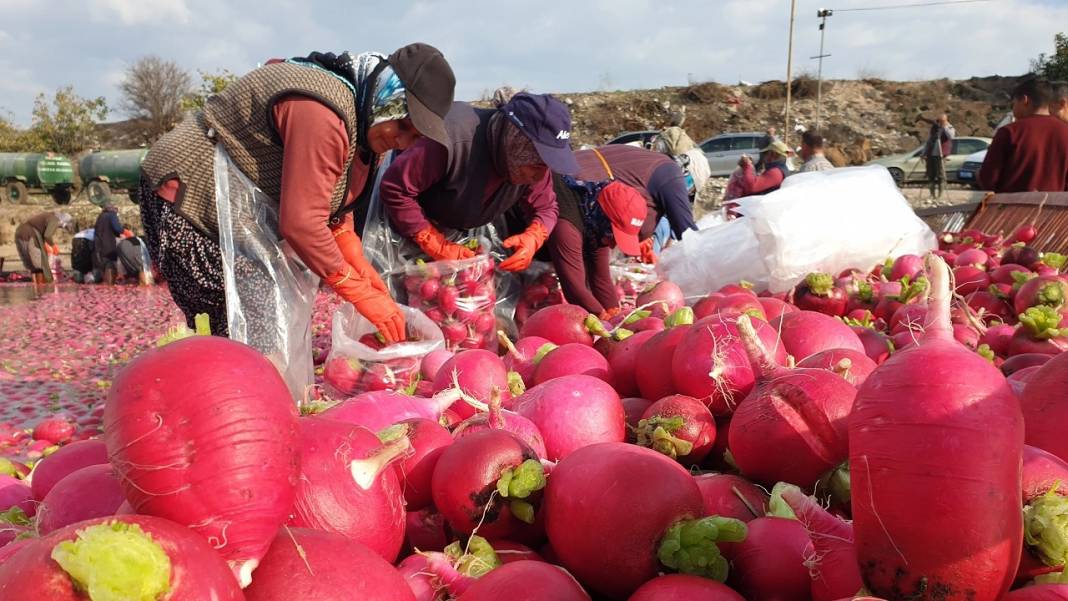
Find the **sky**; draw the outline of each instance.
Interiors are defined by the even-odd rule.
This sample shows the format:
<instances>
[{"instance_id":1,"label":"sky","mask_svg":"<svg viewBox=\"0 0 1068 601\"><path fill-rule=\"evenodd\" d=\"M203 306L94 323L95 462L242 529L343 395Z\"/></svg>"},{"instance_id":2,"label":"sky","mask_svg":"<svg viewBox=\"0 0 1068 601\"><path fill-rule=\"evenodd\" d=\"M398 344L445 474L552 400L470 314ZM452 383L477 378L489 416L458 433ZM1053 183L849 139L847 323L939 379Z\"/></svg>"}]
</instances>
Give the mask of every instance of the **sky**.
<instances>
[{"instance_id":1,"label":"sky","mask_svg":"<svg viewBox=\"0 0 1068 601\"><path fill-rule=\"evenodd\" d=\"M71 84L82 97L106 96L113 111L107 120L122 120L118 87L128 66L142 56L155 55L175 61L192 73L225 69L241 74L272 57L304 56L312 51L380 51L387 54L405 44L419 40L440 47L457 75L457 99L474 100L501 85L522 86L541 93L646 88L713 80L728 84L785 78L790 0L540 0L535 2L471 0L301 0L0 0L0 109L19 125L29 125L34 96ZM1068 29L1068 0L994 0L965 4L876 11L842 10L919 2L926 0L797 0L794 47L794 71L815 73L819 42L817 10L824 7L837 11L827 22L825 78L877 77L902 80L1024 74L1035 55L1052 51L1054 33Z\"/></svg>"}]
</instances>

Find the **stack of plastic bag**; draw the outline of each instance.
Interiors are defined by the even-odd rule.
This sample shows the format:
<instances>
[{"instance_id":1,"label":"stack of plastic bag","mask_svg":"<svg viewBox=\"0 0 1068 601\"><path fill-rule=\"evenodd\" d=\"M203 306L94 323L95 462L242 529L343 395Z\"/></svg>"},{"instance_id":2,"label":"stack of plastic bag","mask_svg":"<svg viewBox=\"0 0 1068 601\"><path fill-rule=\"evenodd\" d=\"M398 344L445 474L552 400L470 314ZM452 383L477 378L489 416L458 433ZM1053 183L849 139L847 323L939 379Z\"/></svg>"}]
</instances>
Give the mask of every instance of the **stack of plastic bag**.
<instances>
[{"instance_id":1,"label":"stack of plastic bag","mask_svg":"<svg viewBox=\"0 0 1068 601\"><path fill-rule=\"evenodd\" d=\"M813 272L837 273L851 267L866 269L887 259L906 254L922 254L937 247L936 235L912 210L886 170L881 167L858 167L794 175L786 179L781 189L766 195L739 199L737 208L740 218L686 234L682 241L669 247L660 258L658 273L680 286L688 297L700 297L727 284L743 280L753 283L756 288L776 293L788 291L807 274Z\"/></svg>"}]
</instances>

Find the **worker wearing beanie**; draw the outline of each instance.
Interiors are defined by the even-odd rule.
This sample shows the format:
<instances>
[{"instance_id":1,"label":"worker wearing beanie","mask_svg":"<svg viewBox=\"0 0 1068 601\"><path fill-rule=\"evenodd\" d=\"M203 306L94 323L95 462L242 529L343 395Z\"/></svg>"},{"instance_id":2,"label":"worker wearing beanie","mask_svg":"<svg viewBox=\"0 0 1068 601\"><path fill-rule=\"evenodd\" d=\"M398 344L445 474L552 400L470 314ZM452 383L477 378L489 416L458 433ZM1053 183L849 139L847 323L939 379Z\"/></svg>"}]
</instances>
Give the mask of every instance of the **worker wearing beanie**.
<instances>
[{"instance_id":1,"label":"worker wearing beanie","mask_svg":"<svg viewBox=\"0 0 1068 601\"><path fill-rule=\"evenodd\" d=\"M549 95L517 93L496 109L479 109L465 103L455 103L444 121L452 146L444 148L424 142L416 143L397 158L383 176L380 193L393 227L402 235L413 240L430 258L455 260L473 257L472 251L447 239L442 229L465 230L489 224L518 205L526 214L526 230L504 239L503 245L513 253L499 265L503 270L520 271L526 269L557 223L558 212L550 173L572 174L579 170L569 144L571 125L570 113L564 104Z\"/></svg>"}]
</instances>

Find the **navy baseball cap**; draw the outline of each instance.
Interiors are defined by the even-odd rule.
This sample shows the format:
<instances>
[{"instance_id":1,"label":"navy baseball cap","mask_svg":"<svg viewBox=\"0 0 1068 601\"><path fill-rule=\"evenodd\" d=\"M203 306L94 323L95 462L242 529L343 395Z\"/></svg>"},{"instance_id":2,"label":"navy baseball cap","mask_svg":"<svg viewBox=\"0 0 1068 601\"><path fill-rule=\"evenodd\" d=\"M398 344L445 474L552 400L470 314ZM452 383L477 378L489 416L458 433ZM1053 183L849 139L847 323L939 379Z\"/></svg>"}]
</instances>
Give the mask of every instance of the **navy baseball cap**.
<instances>
[{"instance_id":1,"label":"navy baseball cap","mask_svg":"<svg viewBox=\"0 0 1068 601\"><path fill-rule=\"evenodd\" d=\"M569 109L563 103L549 95L523 93L519 93L499 109L532 141L541 159L553 172L563 175L575 175L580 169L570 146L571 120Z\"/></svg>"}]
</instances>

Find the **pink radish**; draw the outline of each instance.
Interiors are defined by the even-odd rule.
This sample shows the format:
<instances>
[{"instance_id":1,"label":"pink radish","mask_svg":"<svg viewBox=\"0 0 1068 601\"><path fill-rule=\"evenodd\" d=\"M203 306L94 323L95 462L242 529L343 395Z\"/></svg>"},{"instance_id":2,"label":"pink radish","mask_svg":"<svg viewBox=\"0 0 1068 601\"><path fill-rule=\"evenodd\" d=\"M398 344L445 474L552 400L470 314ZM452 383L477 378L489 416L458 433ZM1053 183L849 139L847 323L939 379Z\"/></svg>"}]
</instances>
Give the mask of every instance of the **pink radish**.
<instances>
[{"instance_id":1,"label":"pink radish","mask_svg":"<svg viewBox=\"0 0 1068 601\"><path fill-rule=\"evenodd\" d=\"M4 512L16 507L23 511L27 516L32 517L36 510L36 504L29 485L22 481L7 475L0 475L0 512Z\"/></svg>"},{"instance_id":2,"label":"pink radish","mask_svg":"<svg viewBox=\"0 0 1068 601\"><path fill-rule=\"evenodd\" d=\"M104 413L105 440L112 465L116 468L128 499L139 514L159 516L187 526L207 539L230 564L241 584L248 584L251 573L290 511L299 473L299 432L296 407L288 388L273 364L257 351L242 344L214 336L193 336L145 352L123 368L111 387Z\"/></svg>"},{"instance_id":3,"label":"pink radish","mask_svg":"<svg viewBox=\"0 0 1068 601\"><path fill-rule=\"evenodd\" d=\"M953 275L956 286L955 292L965 296L976 291L987 289L991 284L991 280L989 276L983 269L973 266L956 267L953 271Z\"/></svg>"},{"instance_id":4,"label":"pink radish","mask_svg":"<svg viewBox=\"0 0 1068 601\"><path fill-rule=\"evenodd\" d=\"M988 327L985 332L981 334L978 341L980 345L985 344L997 355L1003 357L1008 355L1009 346L1015 330L1013 326L1005 324L999 324Z\"/></svg>"},{"instance_id":5,"label":"pink radish","mask_svg":"<svg viewBox=\"0 0 1068 601\"><path fill-rule=\"evenodd\" d=\"M640 390L637 381L637 366L643 358L640 352L646 342L658 333L651 330L638 332L613 345L607 357L612 377L611 383L620 395L626 397L640 396Z\"/></svg>"},{"instance_id":6,"label":"pink radish","mask_svg":"<svg viewBox=\"0 0 1068 601\"><path fill-rule=\"evenodd\" d=\"M898 257L893 263L889 275L889 279L895 281L899 281L906 277L913 281L921 273L924 267L922 257L916 255L906 254Z\"/></svg>"},{"instance_id":7,"label":"pink radish","mask_svg":"<svg viewBox=\"0 0 1068 601\"><path fill-rule=\"evenodd\" d=\"M711 452L716 436L716 424L707 407L694 398L681 395L673 395L661 399L652 404L643 414L636 429L637 444L650 448L680 462L684 465L694 465L699 463Z\"/></svg>"},{"instance_id":8,"label":"pink radish","mask_svg":"<svg viewBox=\"0 0 1068 601\"><path fill-rule=\"evenodd\" d=\"M731 414L737 404L753 388L755 376L740 340L735 322L725 320L716 315L696 322L680 340L672 360L672 377L678 393L698 398L708 406L715 416ZM776 335L772 327L760 320L753 322L759 335L770 348L776 348L776 360L785 364L786 359L784 347L777 344ZM829 319L835 319L819 314L814 314ZM800 315L806 312L785 315Z\"/></svg>"},{"instance_id":9,"label":"pink radish","mask_svg":"<svg viewBox=\"0 0 1068 601\"><path fill-rule=\"evenodd\" d=\"M699 599L703 601L746 601L743 597L732 589L717 581L699 577L681 574L667 574L653 579L644 583L627 601L693 601Z\"/></svg>"},{"instance_id":10,"label":"pink radish","mask_svg":"<svg viewBox=\"0 0 1068 601\"><path fill-rule=\"evenodd\" d=\"M747 522L766 515L769 497L762 488L739 476L728 474L701 474L694 477L704 499L705 515L728 517Z\"/></svg>"},{"instance_id":11,"label":"pink radish","mask_svg":"<svg viewBox=\"0 0 1068 601\"><path fill-rule=\"evenodd\" d=\"M1028 309L1033 307L1044 306L1059 310L1065 307L1068 302L1068 282L1057 276L1041 276L1032 279L1023 284L1016 293L1014 300L1014 309L1017 314L1023 313Z\"/></svg>"},{"instance_id":12,"label":"pink radish","mask_svg":"<svg viewBox=\"0 0 1068 601\"><path fill-rule=\"evenodd\" d=\"M465 544L461 545L459 541L451 543L441 552L421 552L405 558L397 568L408 583L416 597L416 601L442 601L461 595L474 584L477 579L502 565L502 561L497 554L494 546L480 536L472 535Z\"/></svg>"},{"instance_id":13,"label":"pink radish","mask_svg":"<svg viewBox=\"0 0 1068 601\"><path fill-rule=\"evenodd\" d=\"M451 540L451 535L446 532L447 528L443 516L432 507L417 511L408 512L406 516L406 548L415 551L442 551Z\"/></svg>"},{"instance_id":14,"label":"pink radish","mask_svg":"<svg viewBox=\"0 0 1068 601\"><path fill-rule=\"evenodd\" d=\"M457 439L479 432L489 430L501 430L512 434L521 441L529 446L539 458L545 458L547 454L544 440L537 426L528 419L512 411L504 410L500 407L499 397L492 397L487 412L474 415L455 427L453 431L453 437Z\"/></svg>"},{"instance_id":15,"label":"pink radish","mask_svg":"<svg viewBox=\"0 0 1068 601\"><path fill-rule=\"evenodd\" d=\"M724 580L728 569L727 562L720 554L715 543L737 541L745 537L745 525L737 520L714 517L700 519L704 506L700 491L691 475L677 463L654 451L622 443L604 443L580 449L560 462L553 471L544 500L546 530L552 547L565 567L589 588L612 600L623 600L664 568ZM618 489L626 494L604 494Z\"/></svg>"},{"instance_id":16,"label":"pink radish","mask_svg":"<svg viewBox=\"0 0 1068 601\"><path fill-rule=\"evenodd\" d=\"M492 545L501 563L505 564L528 560L535 561L544 561L539 554L527 546L507 540L493 540Z\"/></svg>"},{"instance_id":17,"label":"pink radish","mask_svg":"<svg viewBox=\"0 0 1068 601\"><path fill-rule=\"evenodd\" d=\"M568 304L561 304L542 308L529 317L524 323L520 331L520 337L536 336L544 338L558 345L570 343L578 343L592 346L593 342L591 331L599 335L603 327L597 319L580 306Z\"/></svg>"},{"instance_id":18,"label":"pink radish","mask_svg":"<svg viewBox=\"0 0 1068 601\"><path fill-rule=\"evenodd\" d=\"M533 384L538 385L562 376L583 374L594 377L609 383L612 382L608 360L591 346L574 343L570 343L556 347L544 355L537 363L533 378Z\"/></svg>"},{"instance_id":19,"label":"pink radish","mask_svg":"<svg viewBox=\"0 0 1068 601\"><path fill-rule=\"evenodd\" d=\"M795 513L808 532L813 548L811 558L807 562L812 580L811 585L812 601L832 601L855 594L863 588L863 584L854 549L852 525L829 513L813 499L794 487L786 487L782 494L783 499Z\"/></svg>"},{"instance_id":20,"label":"pink radish","mask_svg":"<svg viewBox=\"0 0 1068 601\"><path fill-rule=\"evenodd\" d=\"M643 414L648 407L652 405L652 402L642 398L636 397L628 397L620 400L623 406L627 428L626 433L626 441L632 443L636 441L636 437L634 433Z\"/></svg>"},{"instance_id":21,"label":"pink radish","mask_svg":"<svg viewBox=\"0 0 1068 601\"><path fill-rule=\"evenodd\" d=\"M54 453L43 459L34 467L31 483L35 499L42 500L49 491L57 482L71 473L86 466L108 463L106 446L103 440L94 439L83 441L74 442L64 446Z\"/></svg>"},{"instance_id":22,"label":"pink radish","mask_svg":"<svg viewBox=\"0 0 1068 601\"><path fill-rule=\"evenodd\" d=\"M1014 285L1015 279L1013 273L1029 274L1032 271L1026 267L1016 264L1008 263L1010 264L1003 264L990 272L992 282L998 284L1003 284Z\"/></svg>"},{"instance_id":23,"label":"pink radish","mask_svg":"<svg viewBox=\"0 0 1068 601\"><path fill-rule=\"evenodd\" d=\"M340 534L365 545L391 563L396 558L404 538L404 517L403 494L396 470L392 464L412 448L407 437L397 437L385 445L370 431L361 427L316 416L301 418L301 476L289 525L301 528L310 528Z\"/></svg>"},{"instance_id":24,"label":"pink radish","mask_svg":"<svg viewBox=\"0 0 1068 601\"><path fill-rule=\"evenodd\" d=\"M685 297L678 285L666 280L657 283L647 290L639 294L635 301L636 306L650 309L653 316L663 318L685 305Z\"/></svg>"},{"instance_id":25,"label":"pink radish","mask_svg":"<svg viewBox=\"0 0 1068 601\"><path fill-rule=\"evenodd\" d=\"M488 402L493 389L498 390L505 403L511 396L507 369L501 359L491 352L484 350L466 350L457 354L442 365L434 382L434 391L435 395L445 391L457 384L463 392L484 403ZM458 402L451 408L465 419L474 414L474 410L466 403Z\"/></svg>"},{"instance_id":26,"label":"pink radish","mask_svg":"<svg viewBox=\"0 0 1068 601\"><path fill-rule=\"evenodd\" d=\"M532 388L513 401L513 410L532 421L541 433L545 442L548 460L558 461L584 446L601 442L622 442L625 437L625 425L623 408L618 395L612 387L598 379L583 375L562 376Z\"/></svg>"},{"instance_id":27,"label":"pink radish","mask_svg":"<svg viewBox=\"0 0 1068 601\"><path fill-rule=\"evenodd\" d=\"M1068 601L1068 584L1038 584L1011 591L1003 597L1003 601Z\"/></svg>"},{"instance_id":28,"label":"pink radish","mask_svg":"<svg viewBox=\"0 0 1068 601\"><path fill-rule=\"evenodd\" d=\"M556 346L547 339L536 336L521 338L514 344L501 331L498 338L502 346L507 350L503 358L506 369L510 372L517 372L526 386L532 386L534 371L537 366L536 359L541 352L542 357L550 349Z\"/></svg>"},{"instance_id":29,"label":"pink radish","mask_svg":"<svg viewBox=\"0 0 1068 601\"><path fill-rule=\"evenodd\" d=\"M432 503L431 492L431 479L435 465L443 450L453 442L453 438L449 431L434 421L422 418L411 418L378 433L378 438L387 445L402 436L408 438L411 448L396 465L404 493L406 511L416 511L426 508Z\"/></svg>"},{"instance_id":30,"label":"pink radish","mask_svg":"<svg viewBox=\"0 0 1068 601\"><path fill-rule=\"evenodd\" d=\"M1009 357L1001 366L1001 370L1004 375L1009 376L1018 371L1028 367L1044 365L1052 359L1054 355L1042 353L1026 353Z\"/></svg>"},{"instance_id":31,"label":"pink radish","mask_svg":"<svg viewBox=\"0 0 1068 601\"><path fill-rule=\"evenodd\" d=\"M0 564L0 597L6 601L84 601L88 597L81 592L89 589L92 598L123 599L156 599L160 601L242 601L246 598L228 569L226 563L204 538L193 531L165 519L146 516L124 516L103 518L76 523L29 543L14 556Z\"/></svg>"},{"instance_id":32,"label":"pink radish","mask_svg":"<svg viewBox=\"0 0 1068 601\"><path fill-rule=\"evenodd\" d=\"M972 266L982 269L986 266L990 259L989 255L981 249L974 248L965 250L958 255L954 262L954 267Z\"/></svg>"},{"instance_id":33,"label":"pink radish","mask_svg":"<svg viewBox=\"0 0 1068 601\"><path fill-rule=\"evenodd\" d=\"M1068 462L1068 438L1064 434L1063 426L1068 418L1068 354L1063 353L1048 360L1037 373L1031 377L1019 399L1026 425L1026 443L1050 453Z\"/></svg>"},{"instance_id":34,"label":"pink radish","mask_svg":"<svg viewBox=\"0 0 1068 601\"><path fill-rule=\"evenodd\" d=\"M642 357L642 361L638 362L635 368L636 380L641 396L648 399L658 399L675 392L675 386L673 380L671 367L675 350L678 344L692 325L684 323L660 332L653 336L640 348L639 353Z\"/></svg>"},{"instance_id":35,"label":"pink radish","mask_svg":"<svg viewBox=\"0 0 1068 601\"><path fill-rule=\"evenodd\" d=\"M441 366L451 358L455 353L444 349L433 350L421 359L420 366L420 375L425 380L433 381L440 370Z\"/></svg>"},{"instance_id":36,"label":"pink radish","mask_svg":"<svg viewBox=\"0 0 1068 601\"><path fill-rule=\"evenodd\" d=\"M796 365L800 368L812 368L828 370L841 376L858 388L877 367L876 363L864 353L851 349L831 349L811 355Z\"/></svg>"},{"instance_id":37,"label":"pink radish","mask_svg":"<svg viewBox=\"0 0 1068 601\"><path fill-rule=\"evenodd\" d=\"M365 601L414 601L414 596L400 573L371 549L353 540L340 535L302 528L283 528L276 536L251 585L244 591L247 601L343 601L353 599Z\"/></svg>"},{"instance_id":38,"label":"pink radish","mask_svg":"<svg viewBox=\"0 0 1068 601\"><path fill-rule=\"evenodd\" d=\"M319 414L322 417L364 427L373 431L381 430L406 419L421 418L437 421L441 419L444 412L460 400L461 394L456 389L444 389L430 398L413 397L395 391L380 391L366 392L342 401Z\"/></svg>"},{"instance_id":39,"label":"pink radish","mask_svg":"<svg viewBox=\"0 0 1068 601\"><path fill-rule=\"evenodd\" d=\"M60 444L70 441L75 432L75 426L67 420L60 418L49 418L41 422L34 428L33 437L36 440L42 440L52 444Z\"/></svg>"},{"instance_id":40,"label":"pink radish","mask_svg":"<svg viewBox=\"0 0 1068 601\"><path fill-rule=\"evenodd\" d=\"M912 331L921 332L926 321L927 313L927 306L924 304L909 304L901 307L895 312L888 322L888 329L891 334L896 334L906 331Z\"/></svg>"},{"instance_id":41,"label":"pink radish","mask_svg":"<svg viewBox=\"0 0 1068 601\"><path fill-rule=\"evenodd\" d=\"M809 488L824 474L845 460L848 455L847 418L858 390L843 378L827 370L802 368L788 369L776 364L761 343L748 318L742 316L738 323L741 339L758 378L756 387L740 404L731 420L729 446L734 460L743 475L768 485L784 480Z\"/></svg>"},{"instance_id":42,"label":"pink radish","mask_svg":"<svg viewBox=\"0 0 1068 601\"><path fill-rule=\"evenodd\" d=\"M806 601L810 599L811 579L804 560L810 553L811 543L806 529L797 520L774 517L763 517L748 522L748 534L744 540L734 545L732 560L733 569L731 581L736 583L735 587L748 601Z\"/></svg>"},{"instance_id":43,"label":"pink radish","mask_svg":"<svg viewBox=\"0 0 1068 601\"><path fill-rule=\"evenodd\" d=\"M831 349L845 348L864 352L864 347L854 332L841 321L829 316L811 311L801 311L786 314L771 323L772 329L778 332L784 351L799 361L819 352ZM769 348L775 348L765 340L764 344Z\"/></svg>"},{"instance_id":44,"label":"pink radish","mask_svg":"<svg viewBox=\"0 0 1068 601\"><path fill-rule=\"evenodd\" d=\"M123 490L110 464L101 464L83 468L72 473L58 482L45 497L38 508L37 521L38 532L44 535L69 525L89 519L112 516L125 501Z\"/></svg>"},{"instance_id":45,"label":"pink radish","mask_svg":"<svg viewBox=\"0 0 1068 601\"><path fill-rule=\"evenodd\" d=\"M965 300L970 308L981 315L984 321L988 323L994 320L1003 322L1016 320L1012 310L1007 302L988 290L979 290L967 295Z\"/></svg>"},{"instance_id":46,"label":"pink radish","mask_svg":"<svg viewBox=\"0 0 1068 601\"><path fill-rule=\"evenodd\" d=\"M520 561L505 565L491 571L477 580L456 601L497 601L505 599L509 601L589 601L590 597L572 576L559 567L539 561Z\"/></svg>"},{"instance_id":47,"label":"pink radish","mask_svg":"<svg viewBox=\"0 0 1068 601\"><path fill-rule=\"evenodd\" d=\"M1039 305L1028 309L1019 315L1019 325L1010 342L1008 351L1010 355L1027 354L1031 353L1056 355L1068 350L1068 324L1068 319L1061 313L1051 307Z\"/></svg>"},{"instance_id":48,"label":"pink radish","mask_svg":"<svg viewBox=\"0 0 1068 601\"><path fill-rule=\"evenodd\" d=\"M893 348L893 344L890 338L882 332L869 327L861 326L851 326L851 328L863 345L864 353L873 361L878 365L888 359Z\"/></svg>"},{"instance_id":49,"label":"pink radish","mask_svg":"<svg viewBox=\"0 0 1068 601\"><path fill-rule=\"evenodd\" d=\"M944 261L932 256L929 262L932 292L929 304L929 320L918 345L894 355L869 377L858 393L849 426L852 508L857 555L867 588L876 595L901 597L927 594L936 589L944 599L997 600L1011 585L1022 546L1022 521L1019 510L1020 464L1023 439L1019 404L1001 373L990 363L953 340L950 321L949 273ZM917 513L916 507L953 507L946 511ZM992 434L990 424L999 424Z\"/></svg>"},{"instance_id":50,"label":"pink radish","mask_svg":"<svg viewBox=\"0 0 1068 601\"><path fill-rule=\"evenodd\" d=\"M763 304L758 298L748 293L738 293L724 296L720 296L708 301L698 303L694 308L694 319L701 319L713 315L721 315L724 319L736 317L743 314L763 320L767 319ZM712 299L712 294L707 298Z\"/></svg>"}]
</instances>

